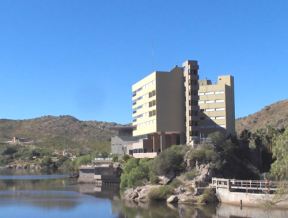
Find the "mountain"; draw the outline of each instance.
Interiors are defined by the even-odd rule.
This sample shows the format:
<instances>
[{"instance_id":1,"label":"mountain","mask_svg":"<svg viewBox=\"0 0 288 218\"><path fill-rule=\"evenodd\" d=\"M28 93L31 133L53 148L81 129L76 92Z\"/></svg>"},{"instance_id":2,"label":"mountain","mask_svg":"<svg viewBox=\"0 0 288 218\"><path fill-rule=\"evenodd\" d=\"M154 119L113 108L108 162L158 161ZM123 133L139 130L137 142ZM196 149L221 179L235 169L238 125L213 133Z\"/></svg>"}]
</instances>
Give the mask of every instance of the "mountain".
<instances>
[{"instance_id":1,"label":"mountain","mask_svg":"<svg viewBox=\"0 0 288 218\"><path fill-rule=\"evenodd\" d=\"M36 146L53 148L58 149L65 149L81 151L81 149L87 151L91 150L110 151L110 140L111 136L115 135L115 131L111 128L119 125L115 123L92 121L81 121L71 116L45 116L39 118L23 120L16 120L0 119L0 142L4 144L16 137L23 141L27 141Z\"/></svg>"},{"instance_id":2,"label":"mountain","mask_svg":"<svg viewBox=\"0 0 288 218\"><path fill-rule=\"evenodd\" d=\"M260 111L250 115L246 117L240 118L236 120L236 131L239 135L244 129L250 130L248 131L254 132L258 129L264 128L268 126L278 129L284 128L288 126L288 100L286 99L287 100L280 101L265 107L261 110Z\"/></svg>"}]
</instances>

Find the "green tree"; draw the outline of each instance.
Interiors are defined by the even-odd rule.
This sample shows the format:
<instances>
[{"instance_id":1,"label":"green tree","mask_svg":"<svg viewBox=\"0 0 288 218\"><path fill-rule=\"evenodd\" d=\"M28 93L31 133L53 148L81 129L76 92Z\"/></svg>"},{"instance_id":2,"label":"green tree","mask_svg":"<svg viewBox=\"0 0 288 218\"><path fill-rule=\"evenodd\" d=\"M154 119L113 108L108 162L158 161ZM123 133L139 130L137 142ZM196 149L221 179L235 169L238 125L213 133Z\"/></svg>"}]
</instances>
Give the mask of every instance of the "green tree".
<instances>
[{"instance_id":1,"label":"green tree","mask_svg":"<svg viewBox=\"0 0 288 218\"><path fill-rule=\"evenodd\" d=\"M8 146L2 153L2 155L12 155L17 152L17 148L14 146Z\"/></svg>"},{"instance_id":2,"label":"green tree","mask_svg":"<svg viewBox=\"0 0 288 218\"><path fill-rule=\"evenodd\" d=\"M284 132L283 134L279 135L275 138L274 137L272 149L273 153L273 157L276 158L275 162L272 164L271 173L275 178L281 180L288 179L288 127Z\"/></svg>"},{"instance_id":3,"label":"green tree","mask_svg":"<svg viewBox=\"0 0 288 218\"><path fill-rule=\"evenodd\" d=\"M123 189L127 187L133 187L143 185L149 181L150 173L150 169L152 161L153 160L145 159L141 159L141 160L133 158L130 158L124 165L124 169L122 174L121 175L121 181L120 185L121 189Z\"/></svg>"},{"instance_id":4,"label":"green tree","mask_svg":"<svg viewBox=\"0 0 288 218\"><path fill-rule=\"evenodd\" d=\"M159 175L164 175L172 171L176 173L184 170L185 166L184 160L184 156L187 150L187 146L174 145L160 153L160 155L155 158L154 161L154 168L155 172Z\"/></svg>"}]
</instances>

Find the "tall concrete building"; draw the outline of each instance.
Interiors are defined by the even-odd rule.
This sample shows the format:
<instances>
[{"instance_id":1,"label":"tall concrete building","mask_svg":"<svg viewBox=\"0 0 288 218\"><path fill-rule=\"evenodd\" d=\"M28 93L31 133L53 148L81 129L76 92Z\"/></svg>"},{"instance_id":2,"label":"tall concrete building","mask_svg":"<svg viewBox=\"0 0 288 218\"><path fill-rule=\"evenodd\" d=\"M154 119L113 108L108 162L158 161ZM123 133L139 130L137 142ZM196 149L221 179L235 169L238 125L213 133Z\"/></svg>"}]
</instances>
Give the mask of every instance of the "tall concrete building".
<instances>
[{"instance_id":1,"label":"tall concrete building","mask_svg":"<svg viewBox=\"0 0 288 218\"><path fill-rule=\"evenodd\" d=\"M160 152L164 149L172 144L184 144L192 141L193 137L199 137L199 131L198 124L199 120L198 91L199 87L198 82L198 66L197 61L185 61L181 67L176 66L169 72L157 71L152 73L133 85L132 87L133 117L133 125L134 127L133 136L144 136L143 142L136 144L133 150L135 150L139 153L145 152L150 153Z\"/></svg>"},{"instance_id":2,"label":"tall concrete building","mask_svg":"<svg viewBox=\"0 0 288 218\"><path fill-rule=\"evenodd\" d=\"M219 76L218 81L214 84L209 80L199 80L199 95L200 117L200 131L202 136L206 137L210 133L219 130L225 130L227 134L235 134L235 123L234 88L234 78L230 74L225 76Z\"/></svg>"},{"instance_id":3,"label":"tall concrete building","mask_svg":"<svg viewBox=\"0 0 288 218\"><path fill-rule=\"evenodd\" d=\"M187 60L181 67L175 66L170 72L156 71L152 73L136 83L132 86L133 132L133 136L143 138L139 141L128 145L130 155L141 158L146 157L154 157L164 149L173 144L191 144L211 132L217 130L227 130L227 132L233 134L235 130L234 97L234 82L232 76L223 76L219 77L217 84L213 84L208 80L199 80L198 72L199 68L197 61Z\"/></svg>"}]
</instances>

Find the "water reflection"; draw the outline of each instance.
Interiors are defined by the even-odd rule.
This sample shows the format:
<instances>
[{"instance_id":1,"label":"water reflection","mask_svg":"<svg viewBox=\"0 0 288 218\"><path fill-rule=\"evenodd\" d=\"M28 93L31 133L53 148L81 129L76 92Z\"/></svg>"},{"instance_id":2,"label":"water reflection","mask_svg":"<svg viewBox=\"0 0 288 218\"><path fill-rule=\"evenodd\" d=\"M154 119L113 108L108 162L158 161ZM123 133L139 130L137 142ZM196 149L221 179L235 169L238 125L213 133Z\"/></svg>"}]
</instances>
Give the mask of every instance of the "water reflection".
<instances>
[{"instance_id":1,"label":"water reflection","mask_svg":"<svg viewBox=\"0 0 288 218\"><path fill-rule=\"evenodd\" d=\"M0 217L10 218L27 217L41 217L46 218L51 217L72 218L80 217L91 218L89 217L112 218L116 217L123 218L163 218L178 218L176 217L184 218L193 217L198 218L232 217L288 217L288 210L274 210L266 211L260 208L243 208L242 210L238 207L226 205L198 207L194 207L190 205L168 205L165 203L153 202L149 204L144 204L138 205L132 202L125 202L120 199L118 187L112 186L101 188L88 184L84 185L78 185L74 179L66 179L59 177L58 179L50 180L8 180L0 181Z\"/></svg>"},{"instance_id":2,"label":"water reflection","mask_svg":"<svg viewBox=\"0 0 288 218\"><path fill-rule=\"evenodd\" d=\"M288 210L274 209L270 209L268 210L264 208L245 207L241 209L241 208L236 206L224 204L218 206L216 213L217 217L240 217L267 218L287 218L288 216Z\"/></svg>"}]
</instances>

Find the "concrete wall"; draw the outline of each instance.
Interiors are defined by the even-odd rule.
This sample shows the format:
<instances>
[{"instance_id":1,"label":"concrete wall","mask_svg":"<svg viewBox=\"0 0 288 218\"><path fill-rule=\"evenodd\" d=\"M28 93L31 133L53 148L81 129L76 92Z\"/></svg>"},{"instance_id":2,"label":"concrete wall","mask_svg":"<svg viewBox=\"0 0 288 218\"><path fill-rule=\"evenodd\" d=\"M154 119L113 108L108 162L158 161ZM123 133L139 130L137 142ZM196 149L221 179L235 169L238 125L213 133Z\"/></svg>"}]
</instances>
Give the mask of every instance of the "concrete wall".
<instances>
[{"instance_id":1,"label":"concrete wall","mask_svg":"<svg viewBox=\"0 0 288 218\"><path fill-rule=\"evenodd\" d=\"M149 112L154 111L152 110L157 110L156 105L152 107L149 107L149 102L156 100L156 95L152 96L149 97L149 93L153 92L154 90L156 93L156 72L152 73L133 85L132 88L132 95L133 95L132 99L133 119L133 124L136 128L133 132L133 136L139 136L147 134L154 132L156 132L156 116L149 116Z\"/></svg>"},{"instance_id":2,"label":"concrete wall","mask_svg":"<svg viewBox=\"0 0 288 218\"><path fill-rule=\"evenodd\" d=\"M217 196L222 203L232 204L233 205L239 205L240 207L240 201L242 201L242 206L253 206L258 207L262 205L266 202L273 199L276 196L273 194L262 194L258 193L256 194L252 193L240 192L231 192L227 189L218 188L216 191ZM277 207L288 208L288 195L286 195L286 201L283 201L276 204Z\"/></svg>"},{"instance_id":3,"label":"concrete wall","mask_svg":"<svg viewBox=\"0 0 288 218\"><path fill-rule=\"evenodd\" d=\"M185 89L184 93L185 99L185 107L184 111L185 117L185 137L186 135L185 142L187 144L193 144L193 142L194 138L198 138L199 136L199 110L198 99L199 101L198 92L199 87L198 80L199 78L198 73L199 67L197 61L187 61L183 63L183 75L185 79L184 85ZM193 114L196 112L198 114Z\"/></svg>"},{"instance_id":4,"label":"concrete wall","mask_svg":"<svg viewBox=\"0 0 288 218\"><path fill-rule=\"evenodd\" d=\"M168 132L170 131L185 132L185 127L184 118L185 114L184 101L184 85L183 68L175 67L171 72L167 73L157 73L156 78L157 76L156 85L157 87L156 92L157 100L156 98L157 106L157 132Z\"/></svg>"},{"instance_id":5,"label":"concrete wall","mask_svg":"<svg viewBox=\"0 0 288 218\"><path fill-rule=\"evenodd\" d=\"M94 177L95 173L94 168L90 168L92 169L87 169L79 170L79 175L78 182L81 183L95 183L95 179Z\"/></svg>"},{"instance_id":6,"label":"concrete wall","mask_svg":"<svg viewBox=\"0 0 288 218\"><path fill-rule=\"evenodd\" d=\"M115 137L111 137L111 153L114 154L119 155L123 155L127 153L128 152L127 148L127 144L128 145L132 143L137 141L137 138L135 138L128 136L113 136Z\"/></svg>"},{"instance_id":7,"label":"concrete wall","mask_svg":"<svg viewBox=\"0 0 288 218\"><path fill-rule=\"evenodd\" d=\"M79 169L79 175L78 182L81 183L97 183L101 182L116 183L120 182L120 175L121 173L119 168L115 167L114 168L112 164L105 165L107 164L103 164L102 166L96 166L87 168L87 167Z\"/></svg>"}]
</instances>

